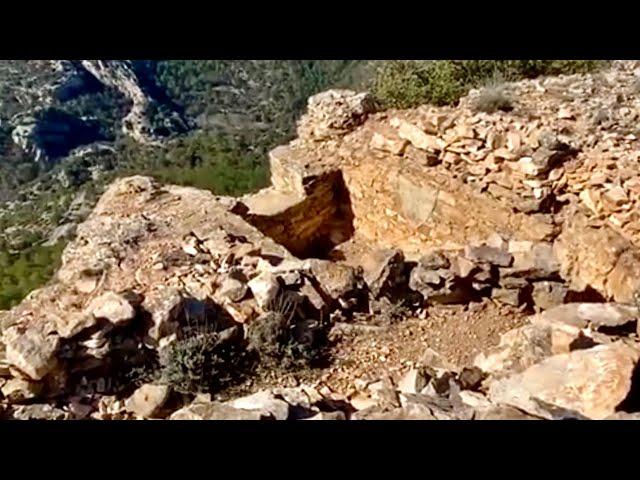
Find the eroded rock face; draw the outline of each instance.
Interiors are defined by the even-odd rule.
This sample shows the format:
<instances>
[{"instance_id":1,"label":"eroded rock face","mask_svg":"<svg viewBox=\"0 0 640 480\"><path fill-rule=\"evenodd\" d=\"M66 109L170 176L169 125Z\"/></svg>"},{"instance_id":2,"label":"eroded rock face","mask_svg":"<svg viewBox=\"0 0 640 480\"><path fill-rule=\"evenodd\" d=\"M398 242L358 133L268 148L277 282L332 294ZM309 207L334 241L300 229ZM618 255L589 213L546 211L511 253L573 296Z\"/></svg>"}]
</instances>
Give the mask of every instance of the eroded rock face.
<instances>
[{"instance_id":1,"label":"eroded rock face","mask_svg":"<svg viewBox=\"0 0 640 480\"><path fill-rule=\"evenodd\" d=\"M8 120L13 142L35 161L44 166L49 166L63 158L78 158L87 153L105 147L99 143L108 140L99 121L88 117L66 113L60 104L88 94L94 94L104 87L111 87L116 89L131 101L133 107L122 120L122 132L137 141L148 143L158 142L168 135L183 133L191 127L188 121L164 102L162 109L153 108L162 102L154 96L155 90L148 85L149 79L137 72L132 61L122 60L30 60L26 61L8 61L6 85L10 93L18 99L23 111ZM76 176L85 178L96 173L74 165L74 170L82 174L69 175L63 170L57 178L65 188L80 180Z\"/></svg>"},{"instance_id":2,"label":"eroded rock face","mask_svg":"<svg viewBox=\"0 0 640 480\"><path fill-rule=\"evenodd\" d=\"M130 61L118 60L82 60L81 63L83 67L100 81L106 85L116 88L132 102L132 108L122 121L122 131L137 141L144 143L155 143L162 137L155 131L149 118L149 112L155 100L149 93L138 76ZM164 124L169 126L169 130L173 133L180 133L186 131L188 127L184 119L179 116L177 112L173 112L168 117L164 118Z\"/></svg>"},{"instance_id":3,"label":"eroded rock face","mask_svg":"<svg viewBox=\"0 0 640 480\"><path fill-rule=\"evenodd\" d=\"M66 156L78 146L89 144L103 139L97 123L89 120L84 120L54 109L45 109L32 116L25 117L17 123L12 131L12 140L17 145L27 154L32 156L36 162L45 165Z\"/></svg>"},{"instance_id":4,"label":"eroded rock face","mask_svg":"<svg viewBox=\"0 0 640 480\"><path fill-rule=\"evenodd\" d=\"M93 213L79 226L77 238L66 248L56 282L36 292L8 314L8 327L2 331L2 343L6 345L5 362L32 380L43 381L62 372L90 370L107 363L112 350L139 351L142 342L155 349L171 341L180 324L200 314L192 306L214 303L215 291L222 283L229 267L242 269L247 280L258 276L257 263L239 264L245 253L236 257L234 252L253 252L255 261L264 261L262 251L269 259L295 259L288 252L235 215L228 213L226 205L207 192L181 187L161 188L146 177L134 177L118 181L104 194ZM248 311L240 308L224 313L229 304L216 309L229 321L240 313L247 318L257 317L260 311L254 300L249 298ZM221 329L227 324L218 320Z\"/></svg>"}]
</instances>

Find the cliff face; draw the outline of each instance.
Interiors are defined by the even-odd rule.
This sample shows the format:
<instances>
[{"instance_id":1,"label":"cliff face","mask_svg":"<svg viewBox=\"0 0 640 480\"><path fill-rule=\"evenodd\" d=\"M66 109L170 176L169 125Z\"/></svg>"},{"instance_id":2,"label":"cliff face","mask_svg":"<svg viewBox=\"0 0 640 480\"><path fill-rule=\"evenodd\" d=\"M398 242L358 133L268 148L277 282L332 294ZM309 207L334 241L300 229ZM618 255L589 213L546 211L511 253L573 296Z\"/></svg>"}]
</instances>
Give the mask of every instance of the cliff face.
<instances>
[{"instance_id":1,"label":"cliff face","mask_svg":"<svg viewBox=\"0 0 640 480\"><path fill-rule=\"evenodd\" d=\"M123 178L112 184L63 254L63 264L51 284L35 292L12 311L0 312L2 389L9 414L16 418L40 415L56 416L211 418L448 418L604 418L637 415L635 370L640 354L636 338L640 268L636 135L626 130L637 119L640 96L630 88L640 72L633 62L618 62L606 73L519 82L505 87L516 103L512 112L477 113L473 107L475 91L457 107L375 112L368 95L338 89L310 98L295 141L271 151L271 187L241 198L220 197L192 188L159 185L147 177ZM297 388L268 390L225 402L191 395L169 403L172 385L145 385L133 392L123 373L183 341L193 318L205 315L217 343L244 353L255 350L256 329L283 314L293 346L310 346L325 331L376 327L375 319L386 318L398 328L458 304L469 304L472 331L495 304L532 313L514 329L497 320L491 338L469 367L461 368L428 349L401 378L356 379L345 392L330 391L322 382ZM96 77L125 89L142 110L145 96L129 70L100 62L85 65ZM21 404L40 401L38 414ZM51 413L44 401L66 406ZM593 113L606 108L608 122ZM259 364L271 355L260 350Z\"/></svg>"},{"instance_id":2,"label":"cliff face","mask_svg":"<svg viewBox=\"0 0 640 480\"><path fill-rule=\"evenodd\" d=\"M158 142L162 137L151 122L150 114L157 101L146 86L150 79L141 79L129 61L101 61L83 60L79 61L48 61L9 62L7 78L4 85L4 89L14 89L13 96L17 101L16 112L9 120L13 140L24 152L36 161L44 164L64 157L73 149L102 139L101 135L86 136L83 132L84 125L88 120L67 114L68 120L60 122L60 106L81 96L95 93L105 88L112 88L119 92L131 106L122 119L122 132L137 141L145 143ZM173 134L186 132L190 126L177 112L170 112L163 119L154 119L154 124L162 124L162 132ZM20 74L28 78L17 78Z\"/></svg>"},{"instance_id":3,"label":"cliff face","mask_svg":"<svg viewBox=\"0 0 640 480\"><path fill-rule=\"evenodd\" d=\"M160 141L162 136L157 128L153 127L149 117L151 109L157 101L136 73L129 61L117 61L81 60L82 66L102 83L116 89L131 101L132 107L122 121L122 132L140 143L151 143ZM163 131L173 134L178 133L183 133L189 129L188 122L174 111L156 122L161 123Z\"/></svg>"}]
</instances>

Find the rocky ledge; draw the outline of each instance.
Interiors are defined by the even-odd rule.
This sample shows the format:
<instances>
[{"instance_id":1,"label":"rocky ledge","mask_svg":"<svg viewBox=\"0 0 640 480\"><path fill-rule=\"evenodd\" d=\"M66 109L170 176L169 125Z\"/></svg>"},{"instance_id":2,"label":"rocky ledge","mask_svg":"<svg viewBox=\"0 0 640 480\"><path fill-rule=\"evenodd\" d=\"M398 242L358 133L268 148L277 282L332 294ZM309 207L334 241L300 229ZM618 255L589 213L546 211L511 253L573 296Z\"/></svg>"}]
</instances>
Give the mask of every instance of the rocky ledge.
<instances>
[{"instance_id":1,"label":"rocky ledge","mask_svg":"<svg viewBox=\"0 0 640 480\"><path fill-rule=\"evenodd\" d=\"M66 249L54 282L32 294L13 310L0 313L0 385L3 416L10 418L322 419L634 419L640 411L637 376L640 269L637 232L636 137L615 131L637 111L637 93L608 98L640 74L633 62L619 62L606 73L521 82L506 87L518 102L513 111L482 114L472 109L475 91L456 108L424 108L376 113L368 95L338 89L312 97L294 142L271 151L272 187L241 198L217 197L205 190L158 184L146 177L124 178L112 184ZM330 333L384 316L398 322L428 317L426 308L482 302L509 305L529 314L523 325L502 334L468 365L454 365L428 345L400 378L355 379L348 391L337 391L319 381L290 386L259 384L234 395L234 388L260 369L319 368L330 359ZM615 124L590 121L591 110L610 101ZM186 370L197 364L198 375Z\"/></svg>"}]
</instances>

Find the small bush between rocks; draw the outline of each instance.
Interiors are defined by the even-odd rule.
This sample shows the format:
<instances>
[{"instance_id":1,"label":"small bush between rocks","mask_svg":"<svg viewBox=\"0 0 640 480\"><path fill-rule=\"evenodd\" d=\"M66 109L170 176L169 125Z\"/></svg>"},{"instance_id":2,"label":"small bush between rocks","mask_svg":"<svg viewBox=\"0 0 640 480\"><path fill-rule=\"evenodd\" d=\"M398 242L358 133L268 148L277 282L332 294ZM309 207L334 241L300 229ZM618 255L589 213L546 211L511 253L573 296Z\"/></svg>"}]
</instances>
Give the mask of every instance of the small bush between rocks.
<instances>
[{"instance_id":1,"label":"small bush between rocks","mask_svg":"<svg viewBox=\"0 0 640 480\"><path fill-rule=\"evenodd\" d=\"M316 321L301 321L294 323L289 323L283 315L274 312L270 312L253 321L247 331L248 348L258 355L257 364L258 369L271 368L282 368L287 370L310 367L316 364L324 358L327 341L325 329Z\"/></svg>"},{"instance_id":2,"label":"small bush between rocks","mask_svg":"<svg viewBox=\"0 0 640 480\"><path fill-rule=\"evenodd\" d=\"M474 101L473 106L475 110L487 113L493 113L499 110L502 111L509 111L513 109L512 101L505 92L504 85L497 83L491 83L484 87L480 92L478 97Z\"/></svg>"},{"instance_id":3,"label":"small bush between rocks","mask_svg":"<svg viewBox=\"0 0 640 480\"><path fill-rule=\"evenodd\" d=\"M373 314L372 320L374 325L383 326L387 326L395 324L407 318L412 316L412 300L410 298L406 301L391 300L385 297L381 298L381 299L371 302L371 311Z\"/></svg>"},{"instance_id":4,"label":"small bush between rocks","mask_svg":"<svg viewBox=\"0 0 640 480\"><path fill-rule=\"evenodd\" d=\"M372 92L381 106L388 108L408 108L427 103L438 105L453 104L471 89L479 86L496 75L500 75L507 81L514 81L525 78L533 78L544 75L553 75L583 73L593 71L603 66L606 62L589 60L455 60L406 61L385 61L379 65L373 81Z\"/></svg>"},{"instance_id":5,"label":"small bush between rocks","mask_svg":"<svg viewBox=\"0 0 640 480\"><path fill-rule=\"evenodd\" d=\"M246 364L246 359L242 329L226 317L216 304L185 298L180 320L181 326L174 341L159 351L155 361L142 376L144 380L167 385L179 393L215 393L242 378Z\"/></svg>"},{"instance_id":6,"label":"small bush between rocks","mask_svg":"<svg viewBox=\"0 0 640 480\"><path fill-rule=\"evenodd\" d=\"M261 357L276 358L283 356L284 352L284 347L287 343L289 339L290 324L285 316L277 312L269 312L252 322L247 329L247 340L250 348L254 349Z\"/></svg>"},{"instance_id":7,"label":"small bush between rocks","mask_svg":"<svg viewBox=\"0 0 640 480\"><path fill-rule=\"evenodd\" d=\"M156 375L156 379L158 383L169 385L175 390L182 393L208 393L218 391L233 382L237 377L244 358L242 351L231 338L235 332L225 331L219 333L215 332L199 332L177 340L169 346L159 356L159 368Z\"/></svg>"},{"instance_id":8,"label":"small bush between rocks","mask_svg":"<svg viewBox=\"0 0 640 480\"><path fill-rule=\"evenodd\" d=\"M313 365L324 357L327 340L326 330L321 322L299 319L299 303L291 297L287 296L286 292L277 297L271 305L268 312L252 322L247 329L247 338L248 348L258 355L258 368L269 368L280 367L286 369L304 368Z\"/></svg>"},{"instance_id":9,"label":"small bush between rocks","mask_svg":"<svg viewBox=\"0 0 640 480\"><path fill-rule=\"evenodd\" d=\"M161 367L158 380L164 384L170 385L176 390L184 393L197 392L207 390L209 379L217 374L216 367L220 366L220 361L216 355L212 353L215 343L215 335L198 335L193 337L178 341L171 345L160 359Z\"/></svg>"},{"instance_id":10,"label":"small bush between rocks","mask_svg":"<svg viewBox=\"0 0 640 480\"><path fill-rule=\"evenodd\" d=\"M130 384L138 386L143 383L156 383L170 386L174 391L185 394L218 393L238 385L249 376L307 368L326 358L328 338L326 325L321 322L302 320L302 311L299 307L300 297L285 294L277 297L268 307L269 311L251 323L243 336L242 327L234 326L218 331L221 319L212 317L212 309L197 316L187 315L176 339L152 358L147 365L133 369L129 376Z\"/></svg>"}]
</instances>

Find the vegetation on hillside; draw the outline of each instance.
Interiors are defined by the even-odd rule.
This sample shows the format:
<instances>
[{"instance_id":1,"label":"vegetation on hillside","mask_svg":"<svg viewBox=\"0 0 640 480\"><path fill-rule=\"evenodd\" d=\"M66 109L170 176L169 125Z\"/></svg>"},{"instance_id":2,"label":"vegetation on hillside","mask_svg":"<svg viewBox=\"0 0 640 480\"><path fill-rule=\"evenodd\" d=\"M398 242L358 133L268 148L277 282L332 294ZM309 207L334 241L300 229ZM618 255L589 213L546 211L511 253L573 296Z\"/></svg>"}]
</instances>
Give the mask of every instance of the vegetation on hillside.
<instances>
[{"instance_id":1,"label":"vegetation on hillside","mask_svg":"<svg viewBox=\"0 0 640 480\"><path fill-rule=\"evenodd\" d=\"M557 75L589 72L602 66L604 62L589 60L440 60L436 61L387 61L379 64L373 82L372 91L383 107L408 108L427 103L438 105L445 105L454 103L471 89L477 87L498 76L507 81L513 81L525 78L533 78L544 75Z\"/></svg>"},{"instance_id":2,"label":"vegetation on hillside","mask_svg":"<svg viewBox=\"0 0 640 480\"><path fill-rule=\"evenodd\" d=\"M5 250L0 250L0 310L7 309L30 292L47 281L59 266L60 256L64 245L59 244L51 247L37 246L30 247L17 254L12 254Z\"/></svg>"},{"instance_id":3,"label":"vegetation on hillside","mask_svg":"<svg viewBox=\"0 0 640 480\"><path fill-rule=\"evenodd\" d=\"M143 147L129 140L125 140L119 146L117 155L118 169L122 175L142 174L151 176L162 182L191 186L210 190L219 195L238 195L259 189L267 184L268 169L262 152L252 151L251 146L246 144L240 139L236 139L201 131L197 131L178 140L165 147Z\"/></svg>"}]
</instances>

